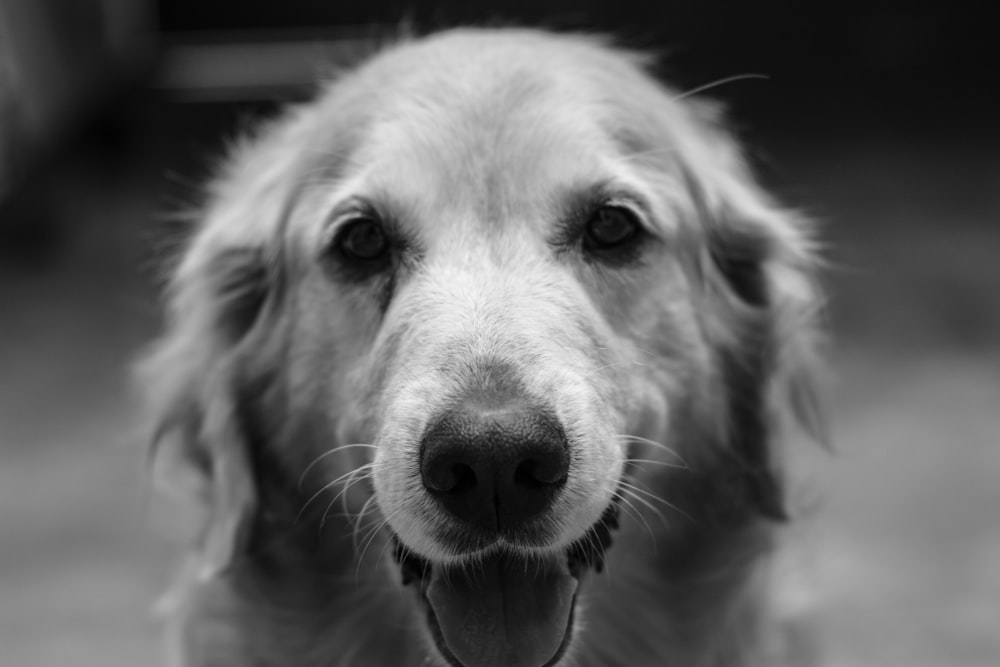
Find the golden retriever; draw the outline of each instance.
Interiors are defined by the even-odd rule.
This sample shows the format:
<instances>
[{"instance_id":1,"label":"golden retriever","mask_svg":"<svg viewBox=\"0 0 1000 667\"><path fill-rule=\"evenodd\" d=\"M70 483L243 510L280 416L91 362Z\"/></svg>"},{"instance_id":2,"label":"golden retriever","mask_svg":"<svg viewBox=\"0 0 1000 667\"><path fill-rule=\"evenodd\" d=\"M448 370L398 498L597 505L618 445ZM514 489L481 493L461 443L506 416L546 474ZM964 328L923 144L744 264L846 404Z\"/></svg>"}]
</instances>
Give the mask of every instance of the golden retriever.
<instances>
[{"instance_id":1,"label":"golden retriever","mask_svg":"<svg viewBox=\"0 0 1000 667\"><path fill-rule=\"evenodd\" d=\"M785 511L779 442L791 418L814 422L810 369L815 346L814 246L809 227L758 188L712 106L658 84L646 71L644 58L592 38L529 30L454 30L394 45L326 87L315 101L292 109L234 150L171 280L169 329L143 366L156 422L158 471L175 480L179 474L206 511L202 538L175 592L170 639L174 664L190 666L431 666L498 667L675 665L680 667L775 666L766 568Z\"/></svg>"}]
</instances>

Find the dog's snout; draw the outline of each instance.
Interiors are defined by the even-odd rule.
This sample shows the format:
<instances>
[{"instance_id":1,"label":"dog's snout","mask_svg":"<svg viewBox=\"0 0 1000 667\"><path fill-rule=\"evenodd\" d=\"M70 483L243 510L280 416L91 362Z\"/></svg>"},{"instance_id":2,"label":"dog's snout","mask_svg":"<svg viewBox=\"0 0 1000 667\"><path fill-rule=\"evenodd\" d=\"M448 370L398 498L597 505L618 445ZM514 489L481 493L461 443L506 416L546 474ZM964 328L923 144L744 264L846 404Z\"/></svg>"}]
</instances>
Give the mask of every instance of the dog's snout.
<instances>
[{"instance_id":1,"label":"dog's snout","mask_svg":"<svg viewBox=\"0 0 1000 667\"><path fill-rule=\"evenodd\" d=\"M446 413L423 435L421 473L424 486L453 515L463 521L491 531L513 528L542 513L551 503L567 479L569 464L568 446L564 430L556 419L547 412L518 402L495 407L465 404Z\"/></svg>"}]
</instances>

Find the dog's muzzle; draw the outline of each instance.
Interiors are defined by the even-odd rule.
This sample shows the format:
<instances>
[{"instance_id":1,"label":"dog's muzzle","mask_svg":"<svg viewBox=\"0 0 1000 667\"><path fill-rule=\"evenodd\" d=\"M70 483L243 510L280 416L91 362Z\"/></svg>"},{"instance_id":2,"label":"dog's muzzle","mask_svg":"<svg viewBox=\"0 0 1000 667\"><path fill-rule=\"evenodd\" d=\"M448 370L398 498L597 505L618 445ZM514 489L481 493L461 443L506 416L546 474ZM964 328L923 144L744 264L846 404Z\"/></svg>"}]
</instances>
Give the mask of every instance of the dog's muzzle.
<instances>
[{"instance_id":1,"label":"dog's muzzle","mask_svg":"<svg viewBox=\"0 0 1000 667\"><path fill-rule=\"evenodd\" d=\"M571 458L566 433L555 415L534 403L517 397L481 394L455 403L428 426L421 441L420 474L425 489L443 512L438 539L459 554L471 554L462 565L433 564L413 554L397 542L396 556L405 584L416 584L431 633L440 652L451 664L466 667L541 667L557 662L571 639L576 596L582 574L589 566L600 570L612 529L617 526L617 508L612 507L583 538L561 553L543 549L552 539L552 511L570 475Z\"/></svg>"}]
</instances>

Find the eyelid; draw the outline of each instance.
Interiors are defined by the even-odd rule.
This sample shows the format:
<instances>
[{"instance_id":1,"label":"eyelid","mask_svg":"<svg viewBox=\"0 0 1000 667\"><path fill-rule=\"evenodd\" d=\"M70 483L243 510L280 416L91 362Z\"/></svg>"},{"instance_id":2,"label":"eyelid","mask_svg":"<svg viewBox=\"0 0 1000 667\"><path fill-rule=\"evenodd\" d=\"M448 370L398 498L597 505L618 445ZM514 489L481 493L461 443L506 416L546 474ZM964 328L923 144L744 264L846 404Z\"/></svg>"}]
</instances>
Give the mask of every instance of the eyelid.
<instances>
[{"instance_id":1,"label":"eyelid","mask_svg":"<svg viewBox=\"0 0 1000 667\"><path fill-rule=\"evenodd\" d=\"M588 222L596 211L605 207L615 207L625 209L635 218L641 233L657 238L662 236L652 223L652 211L645 198L640 195L618 188L606 186L590 187L576 196L569 209L558 225L559 229L553 241L554 245L559 246L571 245L584 234Z\"/></svg>"},{"instance_id":2,"label":"eyelid","mask_svg":"<svg viewBox=\"0 0 1000 667\"><path fill-rule=\"evenodd\" d=\"M369 202L362 200L353 198L342 202L335 206L327 217L327 227L330 228L342 226L347 221L361 217L368 217L381 220L376 209Z\"/></svg>"},{"instance_id":3,"label":"eyelid","mask_svg":"<svg viewBox=\"0 0 1000 667\"><path fill-rule=\"evenodd\" d=\"M651 223L652 213L644 198L630 193L611 192L594 208L603 207L614 207L626 209L633 215L644 233L659 237L659 232Z\"/></svg>"},{"instance_id":4,"label":"eyelid","mask_svg":"<svg viewBox=\"0 0 1000 667\"><path fill-rule=\"evenodd\" d=\"M372 219L383 227L383 231L388 232L383 218L376 209L367 201L355 198L351 198L336 205L327 217L322 236L322 247L329 247L348 224L361 218Z\"/></svg>"}]
</instances>

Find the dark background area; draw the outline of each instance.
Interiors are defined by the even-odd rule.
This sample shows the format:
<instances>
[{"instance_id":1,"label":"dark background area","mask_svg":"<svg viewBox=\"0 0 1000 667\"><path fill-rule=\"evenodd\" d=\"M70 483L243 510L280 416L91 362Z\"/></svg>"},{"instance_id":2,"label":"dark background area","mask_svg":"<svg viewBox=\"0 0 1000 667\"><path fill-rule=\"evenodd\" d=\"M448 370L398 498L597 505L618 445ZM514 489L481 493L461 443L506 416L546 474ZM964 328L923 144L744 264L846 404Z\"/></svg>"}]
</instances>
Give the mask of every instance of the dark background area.
<instances>
[{"instance_id":1,"label":"dark background area","mask_svg":"<svg viewBox=\"0 0 1000 667\"><path fill-rule=\"evenodd\" d=\"M160 647L152 606L183 554L184 520L157 507L143 473L145 438L128 366L159 327L158 268L180 239L178 218L201 200L201 187L228 142L287 102L309 98L317 75L362 57L407 26L417 33L464 23L522 24L614 34L622 44L660 54L658 71L683 91L747 73L768 76L719 84L704 95L724 101L763 182L784 199L822 221L826 247L834 455L805 442L792 446L796 490L813 510L793 528L784 607L816 622L833 666L986 667L1000 658L1000 376L1000 52L988 3L900 3L851 1L810 6L789 2L508 2L486 8L474 3L163 0L0 0L0 532L0 662L25 666L150 664Z\"/></svg>"},{"instance_id":2,"label":"dark background area","mask_svg":"<svg viewBox=\"0 0 1000 667\"><path fill-rule=\"evenodd\" d=\"M801 118L802 111L820 112L835 103L855 121L884 121L896 111L908 111L890 124L930 119L931 114L949 109L953 119L972 111L986 113L997 110L995 26L989 6L971 2L895 3L852 0L834 3L806 3L772 0L767 2L737 3L717 0L661 2L504 2L487 11L477 3L454 1L433 3L374 2L340 7L306 0L278 3L257 0L242 3L237 16L219 3L188 0L163 4L159 25L168 33L244 30L265 34L272 31L337 29L385 25L387 17L401 17L423 30L465 23L524 23L562 29L606 32L621 36L627 44L666 54L665 65L685 85L692 86L745 71L768 73L777 84L756 88L747 93L744 112L753 121L771 124Z\"/></svg>"}]
</instances>

